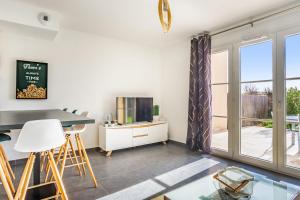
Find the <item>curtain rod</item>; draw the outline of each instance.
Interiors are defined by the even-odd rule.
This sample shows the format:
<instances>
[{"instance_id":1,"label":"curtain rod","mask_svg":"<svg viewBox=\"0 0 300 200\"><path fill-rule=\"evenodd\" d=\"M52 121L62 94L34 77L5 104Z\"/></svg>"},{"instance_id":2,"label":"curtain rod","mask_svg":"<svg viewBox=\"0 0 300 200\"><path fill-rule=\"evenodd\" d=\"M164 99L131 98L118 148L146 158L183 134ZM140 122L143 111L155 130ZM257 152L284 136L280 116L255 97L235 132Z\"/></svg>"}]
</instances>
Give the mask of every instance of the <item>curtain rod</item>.
<instances>
[{"instance_id":1,"label":"curtain rod","mask_svg":"<svg viewBox=\"0 0 300 200\"><path fill-rule=\"evenodd\" d=\"M231 27L221 31L219 31L215 33L210 34L210 36L215 36L223 33L228 32L232 30L240 28L245 26L250 25L253 27L254 23L265 20L266 19L270 18L277 15L290 11L300 7L300 4L298 4L292 7L287 8L280 11L275 12L265 16L261 17L258 18L242 24ZM205 32L195 35L192 36L192 38L199 37L199 36L203 36L205 34L209 34L209 32L205 31Z\"/></svg>"}]
</instances>

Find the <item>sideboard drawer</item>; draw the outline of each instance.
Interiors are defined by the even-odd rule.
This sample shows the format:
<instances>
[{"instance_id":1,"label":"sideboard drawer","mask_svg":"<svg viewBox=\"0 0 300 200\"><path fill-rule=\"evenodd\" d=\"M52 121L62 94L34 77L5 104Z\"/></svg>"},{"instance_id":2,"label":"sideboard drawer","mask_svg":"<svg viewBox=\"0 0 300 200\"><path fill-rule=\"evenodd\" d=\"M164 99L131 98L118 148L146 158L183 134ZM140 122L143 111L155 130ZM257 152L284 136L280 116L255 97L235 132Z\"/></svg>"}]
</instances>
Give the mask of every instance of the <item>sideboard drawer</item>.
<instances>
[{"instance_id":1,"label":"sideboard drawer","mask_svg":"<svg viewBox=\"0 0 300 200\"><path fill-rule=\"evenodd\" d=\"M149 134L147 133L142 134L133 136L133 146L138 146L148 144L150 143L149 136Z\"/></svg>"},{"instance_id":2,"label":"sideboard drawer","mask_svg":"<svg viewBox=\"0 0 300 200\"><path fill-rule=\"evenodd\" d=\"M142 127L140 128L133 128L133 138L135 136L139 136L148 135L149 133L149 128L147 127Z\"/></svg>"}]
</instances>

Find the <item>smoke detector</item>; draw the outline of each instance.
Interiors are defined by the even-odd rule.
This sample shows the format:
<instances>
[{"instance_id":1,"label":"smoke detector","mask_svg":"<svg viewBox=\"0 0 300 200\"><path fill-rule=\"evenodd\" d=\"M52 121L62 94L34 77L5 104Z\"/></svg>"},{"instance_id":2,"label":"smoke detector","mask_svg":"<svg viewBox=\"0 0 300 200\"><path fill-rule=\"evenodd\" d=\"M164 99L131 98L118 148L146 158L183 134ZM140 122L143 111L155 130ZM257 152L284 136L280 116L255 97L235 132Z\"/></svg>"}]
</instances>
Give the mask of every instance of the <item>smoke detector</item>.
<instances>
[{"instance_id":1,"label":"smoke detector","mask_svg":"<svg viewBox=\"0 0 300 200\"><path fill-rule=\"evenodd\" d=\"M41 24L46 26L49 22L50 20L50 16L46 13L42 12L38 14L38 19Z\"/></svg>"}]
</instances>

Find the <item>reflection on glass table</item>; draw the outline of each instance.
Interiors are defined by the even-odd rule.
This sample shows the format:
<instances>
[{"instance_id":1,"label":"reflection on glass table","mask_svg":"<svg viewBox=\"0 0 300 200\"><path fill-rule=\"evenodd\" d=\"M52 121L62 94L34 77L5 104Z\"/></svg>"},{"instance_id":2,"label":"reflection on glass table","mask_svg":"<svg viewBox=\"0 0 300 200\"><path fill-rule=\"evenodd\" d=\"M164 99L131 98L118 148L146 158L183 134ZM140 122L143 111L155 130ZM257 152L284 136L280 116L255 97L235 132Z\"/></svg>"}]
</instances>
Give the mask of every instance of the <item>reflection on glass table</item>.
<instances>
[{"instance_id":1,"label":"reflection on glass table","mask_svg":"<svg viewBox=\"0 0 300 200\"><path fill-rule=\"evenodd\" d=\"M169 200L229 200L233 200L233 198L228 195L224 192L215 186L212 174L202 178L170 192L164 195L164 199ZM276 182L267 178L267 177L256 174L254 174L255 178L253 185L253 195L248 199L255 200L296 200L298 195L300 191L300 187L298 186L282 182Z\"/></svg>"}]
</instances>

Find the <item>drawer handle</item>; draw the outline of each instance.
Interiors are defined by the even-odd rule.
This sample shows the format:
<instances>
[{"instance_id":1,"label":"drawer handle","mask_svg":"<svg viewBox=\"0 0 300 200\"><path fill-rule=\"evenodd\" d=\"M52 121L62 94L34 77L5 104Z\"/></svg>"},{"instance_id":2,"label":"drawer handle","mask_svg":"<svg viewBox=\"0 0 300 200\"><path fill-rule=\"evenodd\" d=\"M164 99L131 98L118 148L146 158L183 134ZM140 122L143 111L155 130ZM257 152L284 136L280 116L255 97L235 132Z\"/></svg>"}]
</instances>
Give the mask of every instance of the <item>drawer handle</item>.
<instances>
[{"instance_id":1,"label":"drawer handle","mask_svg":"<svg viewBox=\"0 0 300 200\"><path fill-rule=\"evenodd\" d=\"M142 134L144 135L140 135L132 136L135 138L141 137L145 137L149 135L147 134Z\"/></svg>"}]
</instances>

